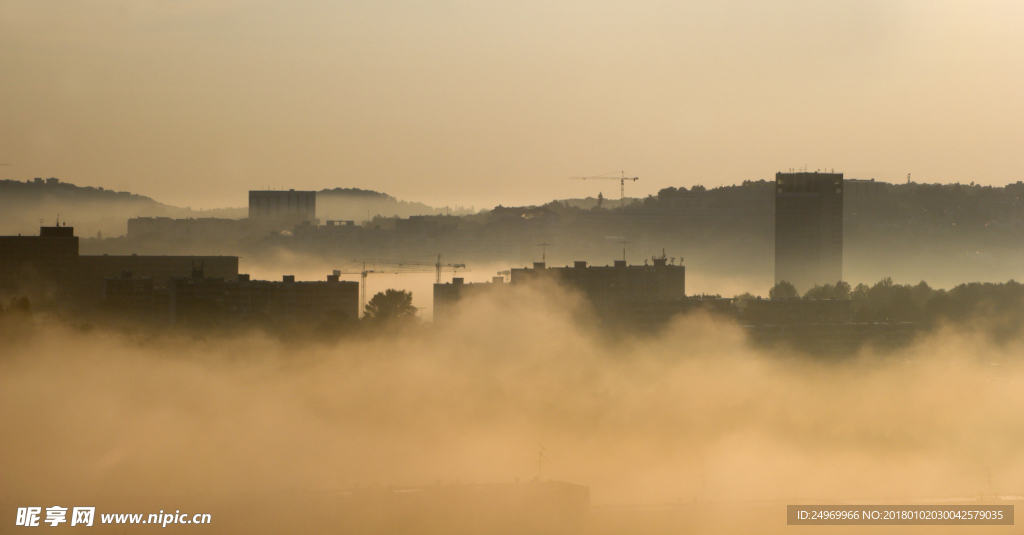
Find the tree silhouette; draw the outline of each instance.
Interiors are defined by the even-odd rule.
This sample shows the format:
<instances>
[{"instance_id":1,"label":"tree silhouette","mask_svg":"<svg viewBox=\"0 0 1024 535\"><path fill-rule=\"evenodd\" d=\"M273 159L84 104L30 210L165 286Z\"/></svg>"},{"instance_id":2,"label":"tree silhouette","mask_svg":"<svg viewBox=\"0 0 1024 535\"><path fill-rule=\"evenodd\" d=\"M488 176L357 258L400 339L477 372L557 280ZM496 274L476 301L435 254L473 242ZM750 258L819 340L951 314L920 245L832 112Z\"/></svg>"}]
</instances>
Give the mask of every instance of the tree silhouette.
<instances>
[{"instance_id":1,"label":"tree silhouette","mask_svg":"<svg viewBox=\"0 0 1024 535\"><path fill-rule=\"evenodd\" d=\"M787 281L781 280L774 287L769 290L769 298L773 300L793 298L798 297L799 295L795 287Z\"/></svg>"},{"instance_id":2,"label":"tree silhouette","mask_svg":"<svg viewBox=\"0 0 1024 535\"><path fill-rule=\"evenodd\" d=\"M414 318L418 311L412 304L412 293L404 290L389 289L384 292L376 293L365 306L365 317L370 320L385 321L407 319Z\"/></svg>"},{"instance_id":3,"label":"tree silhouette","mask_svg":"<svg viewBox=\"0 0 1024 535\"><path fill-rule=\"evenodd\" d=\"M850 299L852 291L850 284L844 281L840 280L836 284L833 289L833 298L838 299Z\"/></svg>"},{"instance_id":4,"label":"tree silhouette","mask_svg":"<svg viewBox=\"0 0 1024 535\"><path fill-rule=\"evenodd\" d=\"M813 300L836 299L850 299L851 289L849 284L843 281L839 281L834 285L830 284L820 285L815 285L804 294L804 299Z\"/></svg>"}]
</instances>

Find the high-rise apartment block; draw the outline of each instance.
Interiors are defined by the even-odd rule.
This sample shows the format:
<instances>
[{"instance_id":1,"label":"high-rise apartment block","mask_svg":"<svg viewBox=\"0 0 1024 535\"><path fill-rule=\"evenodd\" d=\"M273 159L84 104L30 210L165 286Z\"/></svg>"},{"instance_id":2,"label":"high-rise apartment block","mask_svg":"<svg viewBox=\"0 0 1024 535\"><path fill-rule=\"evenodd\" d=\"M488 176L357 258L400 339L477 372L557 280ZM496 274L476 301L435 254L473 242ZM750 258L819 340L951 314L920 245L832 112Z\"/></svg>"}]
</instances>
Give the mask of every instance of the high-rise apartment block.
<instances>
[{"instance_id":1,"label":"high-rise apartment block","mask_svg":"<svg viewBox=\"0 0 1024 535\"><path fill-rule=\"evenodd\" d=\"M797 172L797 173L776 173L775 214L775 282L786 281L792 283L801 294L815 285L833 284L842 279L843 223L843 173Z\"/></svg>"},{"instance_id":2,"label":"high-rise apartment block","mask_svg":"<svg viewBox=\"0 0 1024 535\"><path fill-rule=\"evenodd\" d=\"M286 220L299 222L304 221L316 221L316 191L250 190L249 195L249 218L255 220Z\"/></svg>"}]
</instances>

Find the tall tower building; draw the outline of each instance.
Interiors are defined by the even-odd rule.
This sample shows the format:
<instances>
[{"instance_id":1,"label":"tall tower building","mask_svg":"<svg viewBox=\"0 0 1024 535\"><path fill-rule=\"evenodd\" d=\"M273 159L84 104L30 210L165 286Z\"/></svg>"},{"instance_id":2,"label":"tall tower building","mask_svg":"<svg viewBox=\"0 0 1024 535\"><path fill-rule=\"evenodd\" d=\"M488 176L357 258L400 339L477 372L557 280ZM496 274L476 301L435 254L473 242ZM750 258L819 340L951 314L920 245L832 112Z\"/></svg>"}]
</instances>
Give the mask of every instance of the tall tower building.
<instances>
[{"instance_id":1,"label":"tall tower building","mask_svg":"<svg viewBox=\"0 0 1024 535\"><path fill-rule=\"evenodd\" d=\"M833 284L842 279L843 221L843 174L839 173L776 173L775 218L775 281L789 281L802 293L817 284Z\"/></svg>"}]
</instances>

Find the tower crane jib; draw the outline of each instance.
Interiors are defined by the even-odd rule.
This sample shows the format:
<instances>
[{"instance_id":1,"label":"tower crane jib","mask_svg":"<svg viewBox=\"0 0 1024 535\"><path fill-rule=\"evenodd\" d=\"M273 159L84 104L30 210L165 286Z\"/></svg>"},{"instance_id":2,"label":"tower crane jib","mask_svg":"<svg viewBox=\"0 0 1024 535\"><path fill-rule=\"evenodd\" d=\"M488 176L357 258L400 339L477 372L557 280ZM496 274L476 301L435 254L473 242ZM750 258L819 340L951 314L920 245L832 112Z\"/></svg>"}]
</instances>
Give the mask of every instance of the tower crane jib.
<instances>
[{"instance_id":1,"label":"tower crane jib","mask_svg":"<svg viewBox=\"0 0 1024 535\"><path fill-rule=\"evenodd\" d=\"M635 181L639 180L639 177L626 177L624 171L620 171L620 175L619 177L603 175L597 176L593 176L571 177L571 179L582 180L620 180L620 205L624 198L624 185L625 181Z\"/></svg>"},{"instance_id":2,"label":"tower crane jib","mask_svg":"<svg viewBox=\"0 0 1024 535\"><path fill-rule=\"evenodd\" d=\"M437 262L378 260L357 260L353 262L362 266L347 270L336 270L335 274L360 274L360 316L364 314L366 302L366 279L369 274L395 274L436 272L436 282L440 284L440 276L442 272L449 272L470 271L464 263L456 264L441 264L441 255L438 255Z\"/></svg>"}]
</instances>

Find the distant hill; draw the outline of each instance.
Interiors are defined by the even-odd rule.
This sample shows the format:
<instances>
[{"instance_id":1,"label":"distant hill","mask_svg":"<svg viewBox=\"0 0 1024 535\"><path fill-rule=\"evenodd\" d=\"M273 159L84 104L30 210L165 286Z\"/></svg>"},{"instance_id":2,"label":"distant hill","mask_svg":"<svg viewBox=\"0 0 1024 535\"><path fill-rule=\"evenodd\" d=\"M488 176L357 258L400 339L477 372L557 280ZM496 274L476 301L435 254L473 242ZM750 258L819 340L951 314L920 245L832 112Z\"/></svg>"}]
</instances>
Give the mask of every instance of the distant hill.
<instances>
[{"instance_id":1,"label":"distant hill","mask_svg":"<svg viewBox=\"0 0 1024 535\"><path fill-rule=\"evenodd\" d=\"M76 234L82 237L95 237L99 232L105 237L123 236L127 230L127 219L135 217L211 218L241 219L248 216L248 207L196 210L164 204L146 196L94 187L82 187L53 178L26 181L0 180L0 235L36 234L41 220L51 226L58 216L76 229ZM362 221L379 215L384 217L441 214L462 215L474 213L471 207L432 207L423 203L403 201L382 192L352 188L335 188L317 191L317 213L320 220L349 220Z\"/></svg>"},{"instance_id":2,"label":"distant hill","mask_svg":"<svg viewBox=\"0 0 1024 535\"><path fill-rule=\"evenodd\" d=\"M336 188L317 191L317 217L322 220L344 220L363 221L378 215L385 217L396 216L406 218L413 215L435 215L440 214L463 215L475 213L472 207L468 208L459 206L447 207L434 207L418 202L402 201L384 193L356 188Z\"/></svg>"},{"instance_id":3,"label":"distant hill","mask_svg":"<svg viewBox=\"0 0 1024 535\"><path fill-rule=\"evenodd\" d=\"M584 209L592 209L597 207L599 203L601 207L609 209L616 208L623 206L627 206L634 202L638 202L642 199L630 198L628 197L623 200L603 198L599 199L595 197L588 197L584 198L571 198L555 200L567 206Z\"/></svg>"},{"instance_id":4,"label":"distant hill","mask_svg":"<svg viewBox=\"0 0 1024 535\"><path fill-rule=\"evenodd\" d=\"M126 233L128 219L132 217L209 217L238 218L247 216L247 208L232 208L208 210L195 210L163 204L148 197L127 192L119 192L102 188L81 187L51 178L23 182L12 180L0 180L0 235L37 234L41 219L46 225L52 225L57 217L75 227L77 236L92 237L100 233L104 236L119 236Z\"/></svg>"},{"instance_id":5,"label":"distant hill","mask_svg":"<svg viewBox=\"0 0 1024 535\"><path fill-rule=\"evenodd\" d=\"M324 189L317 192L318 198L332 198L337 197L342 198L359 198L371 200L398 200L393 197L384 193L371 190L365 190L357 188L340 188Z\"/></svg>"}]
</instances>

